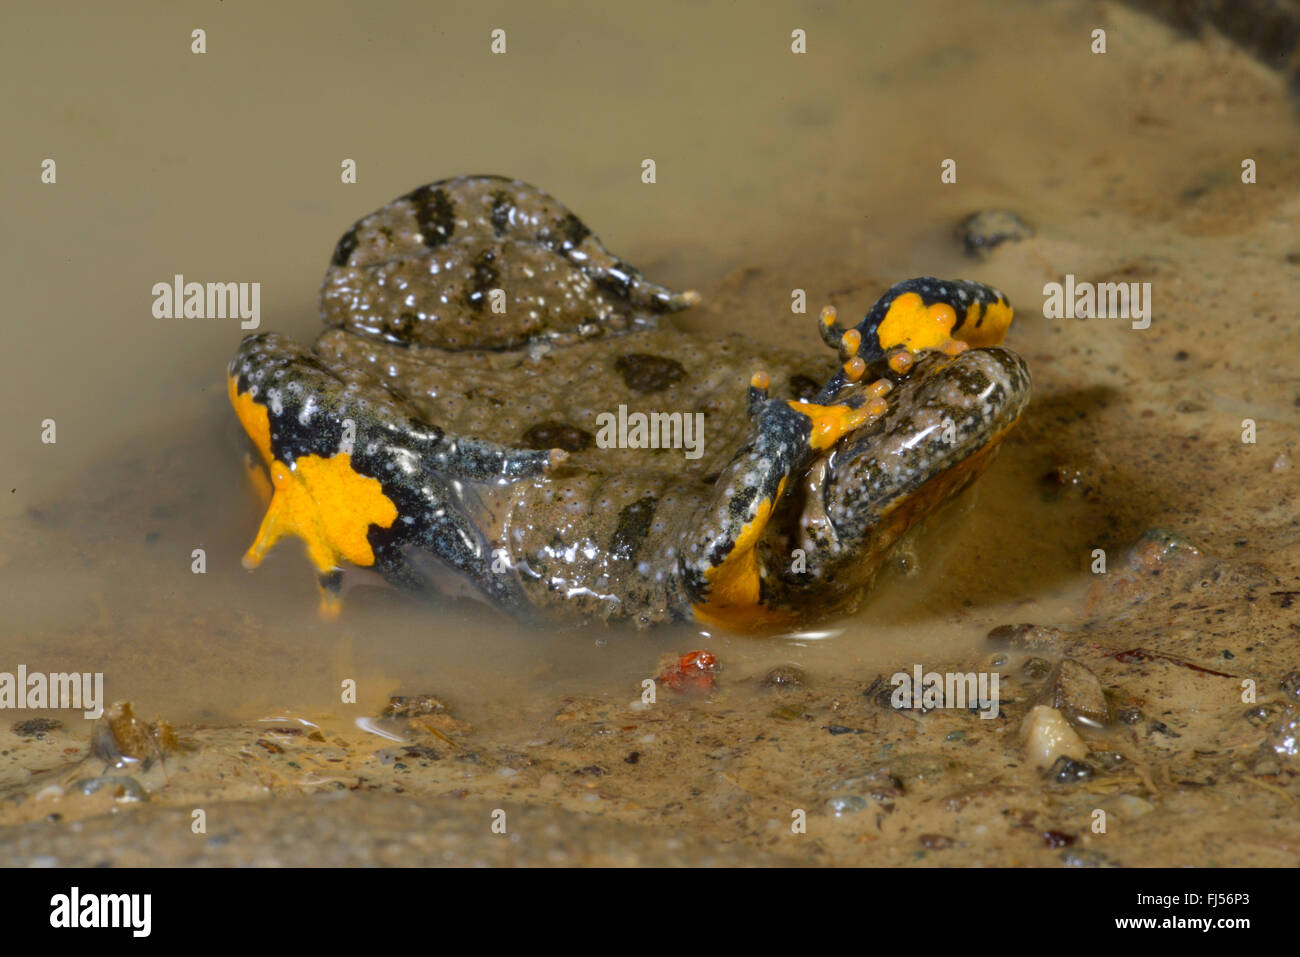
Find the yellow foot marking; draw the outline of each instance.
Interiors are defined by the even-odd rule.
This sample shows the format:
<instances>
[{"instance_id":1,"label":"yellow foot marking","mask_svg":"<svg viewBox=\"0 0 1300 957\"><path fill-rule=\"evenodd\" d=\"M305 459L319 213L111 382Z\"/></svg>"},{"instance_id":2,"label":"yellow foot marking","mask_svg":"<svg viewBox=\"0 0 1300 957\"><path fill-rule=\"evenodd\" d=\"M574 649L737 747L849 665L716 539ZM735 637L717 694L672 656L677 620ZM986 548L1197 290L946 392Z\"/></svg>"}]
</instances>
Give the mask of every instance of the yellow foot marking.
<instances>
[{"instance_id":1,"label":"yellow foot marking","mask_svg":"<svg viewBox=\"0 0 1300 957\"><path fill-rule=\"evenodd\" d=\"M870 403L862 408L855 409L845 405L826 406L792 401L788 405L812 419L812 431L809 437L809 444L812 449L819 450L831 447L844 435L864 425L874 417Z\"/></svg>"},{"instance_id":2,"label":"yellow foot marking","mask_svg":"<svg viewBox=\"0 0 1300 957\"><path fill-rule=\"evenodd\" d=\"M375 558L367 536L370 525L390 528L399 513L394 503L384 494L379 480L359 474L352 466L350 453L340 453L328 458L312 455L298 458L292 467L272 457L269 416L266 407L256 402L249 393L238 393L236 381L228 377L229 398L242 424L266 462L271 475L270 503L256 538L242 560L247 569L259 565L269 550L285 535L296 535L306 543L308 556L319 573L334 571L343 559L361 566L373 566ZM322 592L322 614L337 614L338 597Z\"/></svg>"},{"instance_id":3,"label":"yellow foot marking","mask_svg":"<svg viewBox=\"0 0 1300 957\"><path fill-rule=\"evenodd\" d=\"M332 571L343 558L359 566L373 566L375 558L366 534L371 524L389 528L398 516L397 507L384 495L378 479L361 475L352 468L349 453L340 453L327 459L312 454L299 458L293 470L278 460L271 465L272 484L275 492L256 539L243 559L246 567L256 567L273 545L286 535L294 535L306 541L309 558L319 572Z\"/></svg>"}]
</instances>

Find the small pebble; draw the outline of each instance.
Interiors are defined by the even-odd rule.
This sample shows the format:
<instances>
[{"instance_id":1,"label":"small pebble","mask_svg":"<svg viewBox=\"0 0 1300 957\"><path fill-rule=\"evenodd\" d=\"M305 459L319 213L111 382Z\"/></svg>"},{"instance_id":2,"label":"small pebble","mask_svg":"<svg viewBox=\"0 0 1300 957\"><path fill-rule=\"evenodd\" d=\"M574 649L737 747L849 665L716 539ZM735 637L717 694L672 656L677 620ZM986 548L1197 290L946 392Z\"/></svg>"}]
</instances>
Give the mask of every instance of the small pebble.
<instances>
[{"instance_id":1,"label":"small pebble","mask_svg":"<svg viewBox=\"0 0 1300 957\"><path fill-rule=\"evenodd\" d=\"M840 795L830 798L826 803L828 808L834 816L839 817L860 812L867 807L866 799L858 795Z\"/></svg>"},{"instance_id":2,"label":"small pebble","mask_svg":"<svg viewBox=\"0 0 1300 957\"><path fill-rule=\"evenodd\" d=\"M765 687L775 688L784 690L802 687L807 681L807 674L797 667L792 665L782 665L773 668L763 678L761 684Z\"/></svg>"},{"instance_id":3,"label":"small pebble","mask_svg":"<svg viewBox=\"0 0 1300 957\"><path fill-rule=\"evenodd\" d=\"M1095 770L1085 762L1075 760L1067 756L1063 755L1057 759L1048 772L1049 779L1057 783L1067 784L1080 782L1091 778Z\"/></svg>"},{"instance_id":4,"label":"small pebble","mask_svg":"<svg viewBox=\"0 0 1300 957\"><path fill-rule=\"evenodd\" d=\"M92 795L103 789L108 789L114 792L114 799L120 803L132 803L148 801L148 794L137 780L123 776L102 776L104 777L80 779L73 783L72 788L84 795Z\"/></svg>"},{"instance_id":5,"label":"small pebble","mask_svg":"<svg viewBox=\"0 0 1300 957\"><path fill-rule=\"evenodd\" d=\"M1143 714L1140 709L1131 707L1120 711L1117 718L1123 723L1129 725L1134 725L1140 723L1143 719Z\"/></svg>"},{"instance_id":6,"label":"small pebble","mask_svg":"<svg viewBox=\"0 0 1300 957\"><path fill-rule=\"evenodd\" d=\"M1282 710L1276 704L1259 704L1249 708L1243 713L1243 717L1252 725L1258 727L1266 724Z\"/></svg>"},{"instance_id":7,"label":"small pebble","mask_svg":"<svg viewBox=\"0 0 1300 957\"><path fill-rule=\"evenodd\" d=\"M1044 844L1049 848L1054 849L1073 845L1077 839L1076 836L1064 832L1053 830L1047 830L1042 833Z\"/></svg>"},{"instance_id":8,"label":"small pebble","mask_svg":"<svg viewBox=\"0 0 1300 957\"><path fill-rule=\"evenodd\" d=\"M1051 672L1051 665L1046 659L1039 657L1032 657L1027 659L1021 667L1021 673L1027 679L1036 681L1044 678Z\"/></svg>"},{"instance_id":9,"label":"small pebble","mask_svg":"<svg viewBox=\"0 0 1300 957\"><path fill-rule=\"evenodd\" d=\"M1033 237L1035 230L1016 213L1008 210L990 209L977 212L966 217L957 227L957 235L970 255L982 256L1002 243L1020 241Z\"/></svg>"}]
</instances>

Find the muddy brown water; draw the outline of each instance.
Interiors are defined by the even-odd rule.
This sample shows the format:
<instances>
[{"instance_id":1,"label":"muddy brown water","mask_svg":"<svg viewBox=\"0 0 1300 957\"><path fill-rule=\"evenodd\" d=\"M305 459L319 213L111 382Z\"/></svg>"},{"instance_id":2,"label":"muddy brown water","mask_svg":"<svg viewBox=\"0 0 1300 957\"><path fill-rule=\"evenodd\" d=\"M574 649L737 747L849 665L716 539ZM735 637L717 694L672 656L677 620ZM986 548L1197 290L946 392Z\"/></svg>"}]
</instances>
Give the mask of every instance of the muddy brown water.
<instances>
[{"instance_id":1,"label":"muddy brown water","mask_svg":"<svg viewBox=\"0 0 1300 957\"><path fill-rule=\"evenodd\" d=\"M652 10L483 4L429 15L422 4L394 4L380 16L343 3L122 11L88 4L69 17L34 7L6 13L5 97L8 336L3 362L0 670L104 672L106 696L173 725L185 746L112 775L135 776L149 800L117 784L82 793L106 768L90 751L91 723L72 711L4 711L0 729L0 862L196 862L184 809L207 809L212 863L366 863L391 835L382 802L408 801L414 835L429 820L455 820L456 852L417 841L386 863L458 862L512 860L488 845L490 809L518 810L528 863L1278 864L1300 855L1298 763L1278 725L1294 713L1283 679L1300 667L1296 474L1300 171L1296 118L1281 78L1215 35L1192 40L1114 4L939 2L872 7L681 5ZM427 605L379 588L352 592L338 622L317 619L314 579L294 542L281 545L254 575L239 566L261 514L244 474L221 376L243 332L235 319L155 319L151 286L172 280L261 282L261 327L313 338L317 287L336 238L353 220L424 181L494 171L537 183L575 210L613 250L670 287L700 289L705 302L676 320L690 331L742 331L774 346L811 347L821 303L858 316L892 282L911 275L968 276L998 285L1019 309L1008 343L1028 359L1036 387L1030 411L987 475L908 538L857 615L790 635L757 639L690 629L526 631L472 605ZM1126 759L1074 785L1048 779L1028 760L1017 729L1044 684L1020 670L1027 658L1075 658L1100 677L1115 715L1136 708L1141 720L1081 731L1090 748ZM891 713L863 694L875 679L922 664L926 670L1003 670L1003 715L988 722L966 712ZM1044 319L1043 285L1065 278L1152 283L1150 328L1115 319ZM663 658L693 649L714 651L724 668L713 693L639 700ZM1011 208L1036 232L973 259L953 234L967 213ZM428 693L447 704L434 722L372 725L390 695ZM1126 549L1153 527L1177 537L1168 562L1127 573ZM314 812L331 838L327 854L317 836L259 851L257 835ZM788 663L806 675L797 689L764 687L763 674ZM1027 621L1040 637L997 646L989 629ZM35 737L11 729L42 716L63 725ZM791 315L791 289L807 290L810 314ZM1094 548L1107 550L1108 574L1091 574ZM57 183L40 183L43 158L57 161ZM657 183L640 182L642 159L657 161ZM206 29L207 53L190 53L193 29ZM790 52L793 29L807 31L807 54ZM340 183L343 160L356 160L358 183ZM98 822L84 838L65 830L74 819ZM1113 817L1105 834L1090 827L1099 806ZM1107 30L1107 52L1089 52L1095 28ZM506 29L506 54L488 49L496 27ZM957 183L940 182L943 160L956 160ZM1257 183L1240 181L1245 158L1256 161Z\"/></svg>"}]
</instances>

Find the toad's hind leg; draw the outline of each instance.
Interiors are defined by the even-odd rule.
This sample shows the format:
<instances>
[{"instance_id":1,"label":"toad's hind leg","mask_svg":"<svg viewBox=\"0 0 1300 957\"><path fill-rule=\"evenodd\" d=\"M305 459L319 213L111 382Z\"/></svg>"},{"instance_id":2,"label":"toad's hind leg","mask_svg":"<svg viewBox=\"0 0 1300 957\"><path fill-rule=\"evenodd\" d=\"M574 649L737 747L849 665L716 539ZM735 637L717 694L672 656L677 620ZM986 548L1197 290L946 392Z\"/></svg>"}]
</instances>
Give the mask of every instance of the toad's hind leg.
<instances>
[{"instance_id":1,"label":"toad's hind leg","mask_svg":"<svg viewBox=\"0 0 1300 957\"><path fill-rule=\"evenodd\" d=\"M245 556L245 565L254 568L281 538L292 535L304 540L322 592L322 610L337 613L342 562L374 569L399 586L418 591L430 584L422 558L431 557L493 604L513 609L522 606L519 588L510 576L492 573L491 546L466 516L467 504L478 486L505 484L541 474L566 457L561 450L518 449L452 434L420 419L406 401L370 373L332 369L322 358L282 336L264 333L244 339L227 375L230 402L270 473L273 495L256 538Z\"/></svg>"},{"instance_id":2,"label":"toad's hind leg","mask_svg":"<svg viewBox=\"0 0 1300 957\"><path fill-rule=\"evenodd\" d=\"M785 624L790 619L786 612L768 602L763 585L764 572L757 547L792 475L799 473L815 452L831 447L842 435L859 428L880 414L876 406L824 405L768 398L768 375L758 372L751 380L748 396L750 414L754 422L754 436L715 480L714 494L698 513L692 517L681 538L677 567L678 578L695 619L705 624L740 630L753 630Z\"/></svg>"}]
</instances>

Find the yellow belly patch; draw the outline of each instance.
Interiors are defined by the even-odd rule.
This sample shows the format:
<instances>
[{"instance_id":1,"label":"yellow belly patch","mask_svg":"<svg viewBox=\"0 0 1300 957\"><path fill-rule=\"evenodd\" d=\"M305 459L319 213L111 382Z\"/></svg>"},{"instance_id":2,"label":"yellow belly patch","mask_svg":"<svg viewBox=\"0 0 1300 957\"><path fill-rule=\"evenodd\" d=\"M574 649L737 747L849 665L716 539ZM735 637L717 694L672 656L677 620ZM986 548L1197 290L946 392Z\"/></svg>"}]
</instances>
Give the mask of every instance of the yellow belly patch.
<instances>
[{"instance_id":1,"label":"yellow belly patch","mask_svg":"<svg viewBox=\"0 0 1300 957\"><path fill-rule=\"evenodd\" d=\"M706 602L691 605L697 620L704 624L738 630L751 630L783 624L791 619L787 613L760 604L760 573L754 549L771 516L776 501L780 499L786 484L783 478L774 499L765 499L758 505L754 519L744 526L731 551L720 564L705 570L705 577L710 585Z\"/></svg>"}]
</instances>

